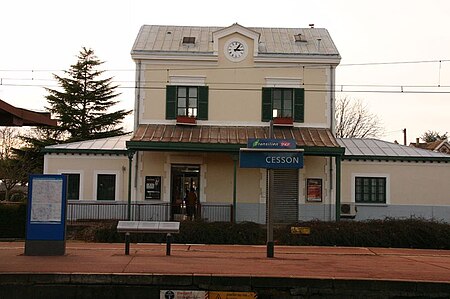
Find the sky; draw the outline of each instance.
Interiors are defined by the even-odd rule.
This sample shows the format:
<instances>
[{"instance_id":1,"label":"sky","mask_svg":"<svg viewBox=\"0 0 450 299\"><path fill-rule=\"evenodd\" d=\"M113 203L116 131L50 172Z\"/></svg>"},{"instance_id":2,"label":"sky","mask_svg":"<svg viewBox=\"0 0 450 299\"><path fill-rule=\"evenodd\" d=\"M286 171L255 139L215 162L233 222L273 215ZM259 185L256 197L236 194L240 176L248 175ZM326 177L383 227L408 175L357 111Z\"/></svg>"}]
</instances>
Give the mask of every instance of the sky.
<instances>
[{"instance_id":1,"label":"sky","mask_svg":"<svg viewBox=\"0 0 450 299\"><path fill-rule=\"evenodd\" d=\"M71 1L49 0L4 0L1 5L0 30L0 99L18 107L41 111L47 106L45 87L58 88L51 74L61 74L77 61L76 57L82 47L92 48L101 61L105 61L101 68L119 85L120 98L116 109L134 109L134 64L130 55L131 48L141 25L229 26L236 22L247 27L266 27L307 28L311 24L328 30L342 57L341 63L336 70L337 97L347 97L360 100L366 105L368 110L379 117L386 131L380 140L404 142L402 130L406 128L408 144L429 130L445 133L449 131L450 87L450 0L379 0L375 1L359 0L305 0L214 1L194 0L148 1L137 0L117 1L83 0ZM132 115L126 121L126 128L132 130Z\"/></svg>"}]
</instances>

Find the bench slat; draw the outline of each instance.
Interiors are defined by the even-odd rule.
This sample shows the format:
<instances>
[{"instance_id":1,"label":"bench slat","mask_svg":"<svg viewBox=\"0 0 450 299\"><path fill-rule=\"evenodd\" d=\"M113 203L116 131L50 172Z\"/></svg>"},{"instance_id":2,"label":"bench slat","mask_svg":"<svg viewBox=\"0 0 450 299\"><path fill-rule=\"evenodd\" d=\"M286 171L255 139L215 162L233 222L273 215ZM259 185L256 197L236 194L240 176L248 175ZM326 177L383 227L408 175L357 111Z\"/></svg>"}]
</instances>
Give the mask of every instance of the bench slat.
<instances>
[{"instance_id":1,"label":"bench slat","mask_svg":"<svg viewBox=\"0 0 450 299\"><path fill-rule=\"evenodd\" d=\"M169 222L147 221L119 221L117 227L117 232L132 233L179 233L179 229L180 223L178 222Z\"/></svg>"}]
</instances>

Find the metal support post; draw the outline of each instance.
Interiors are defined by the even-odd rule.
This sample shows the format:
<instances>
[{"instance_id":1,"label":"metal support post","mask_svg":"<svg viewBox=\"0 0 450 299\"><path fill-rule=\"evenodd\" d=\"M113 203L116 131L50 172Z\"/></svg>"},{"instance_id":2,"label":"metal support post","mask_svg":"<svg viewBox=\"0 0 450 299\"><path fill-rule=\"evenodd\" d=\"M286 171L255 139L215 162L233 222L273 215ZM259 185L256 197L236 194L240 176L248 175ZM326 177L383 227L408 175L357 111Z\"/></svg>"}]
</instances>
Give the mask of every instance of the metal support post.
<instances>
[{"instance_id":1,"label":"metal support post","mask_svg":"<svg viewBox=\"0 0 450 299\"><path fill-rule=\"evenodd\" d=\"M132 166L132 160L134 155L134 151L129 151L128 154L129 163L128 168L128 195L127 216L127 220L130 221L131 219L131 186ZM130 234L128 231L125 235L125 255L129 255L130 249Z\"/></svg>"},{"instance_id":2,"label":"metal support post","mask_svg":"<svg viewBox=\"0 0 450 299\"><path fill-rule=\"evenodd\" d=\"M336 156L335 159L336 168L335 166L336 176L336 186L335 190L336 194L336 221L340 221L340 214L341 194L341 156Z\"/></svg>"},{"instance_id":3,"label":"metal support post","mask_svg":"<svg viewBox=\"0 0 450 299\"><path fill-rule=\"evenodd\" d=\"M171 254L171 248L172 236L169 232L166 237L166 256L170 256Z\"/></svg>"},{"instance_id":4,"label":"metal support post","mask_svg":"<svg viewBox=\"0 0 450 299\"><path fill-rule=\"evenodd\" d=\"M269 196L267 199L267 210L268 208L267 215L267 257L269 258L273 258L274 256L274 251L273 230L273 212L274 207L273 196L273 169L268 169L269 175Z\"/></svg>"},{"instance_id":5,"label":"metal support post","mask_svg":"<svg viewBox=\"0 0 450 299\"><path fill-rule=\"evenodd\" d=\"M125 235L125 255L129 255L130 251L130 234L128 231Z\"/></svg>"},{"instance_id":6,"label":"metal support post","mask_svg":"<svg viewBox=\"0 0 450 299\"><path fill-rule=\"evenodd\" d=\"M272 258L274 257L274 253L273 230L273 212L274 207L273 196L273 169L268 169L269 177L269 190L268 195L269 195L266 201L267 213L267 256L268 258ZM269 134L270 138L274 138L273 126L273 122L271 119L269 129Z\"/></svg>"},{"instance_id":7,"label":"metal support post","mask_svg":"<svg viewBox=\"0 0 450 299\"><path fill-rule=\"evenodd\" d=\"M232 213L233 211L232 219L233 223L236 223L236 219L237 207L236 208L237 202L237 195L236 197L237 189L236 185L237 183L237 165L238 157L237 155L233 155L232 157L234 166L233 179L233 206Z\"/></svg>"}]
</instances>

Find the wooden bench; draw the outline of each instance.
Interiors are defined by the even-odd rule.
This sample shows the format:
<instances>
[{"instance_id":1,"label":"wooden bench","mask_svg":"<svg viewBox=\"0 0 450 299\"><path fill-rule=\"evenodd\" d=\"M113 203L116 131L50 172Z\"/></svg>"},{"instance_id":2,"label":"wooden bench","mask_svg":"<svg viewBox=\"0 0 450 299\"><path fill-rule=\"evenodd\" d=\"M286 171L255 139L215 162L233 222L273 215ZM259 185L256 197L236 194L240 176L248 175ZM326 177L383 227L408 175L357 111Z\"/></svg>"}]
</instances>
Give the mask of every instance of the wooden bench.
<instances>
[{"instance_id":1,"label":"wooden bench","mask_svg":"<svg viewBox=\"0 0 450 299\"><path fill-rule=\"evenodd\" d=\"M148 221L119 221L117 227L117 231L120 233L125 233L125 254L129 256L130 242L130 233L166 233L166 255L170 255L171 245L172 233L179 233L180 222L170 222Z\"/></svg>"}]
</instances>

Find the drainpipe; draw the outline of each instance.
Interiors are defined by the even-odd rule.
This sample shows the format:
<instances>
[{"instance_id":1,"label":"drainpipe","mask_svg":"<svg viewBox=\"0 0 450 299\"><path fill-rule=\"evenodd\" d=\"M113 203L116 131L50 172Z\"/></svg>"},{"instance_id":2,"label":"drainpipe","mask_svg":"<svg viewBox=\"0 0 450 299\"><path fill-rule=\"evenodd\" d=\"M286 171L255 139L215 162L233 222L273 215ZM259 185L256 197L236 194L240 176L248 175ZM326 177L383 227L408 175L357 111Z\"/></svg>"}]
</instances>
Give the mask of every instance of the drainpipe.
<instances>
[{"instance_id":1,"label":"drainpipe","mask_svg":"<svg viewBox=\"0 0 450 299\"><path fill-rule=\"evenodd\" d=\"M139 103L141 95L141 77L142 63L140 59L136 64L136 70L135 91L136 89L135 96L134 119L134 130L135 132L139 124L140 111L139 107Z\"/></svg>"}]
</instances>

